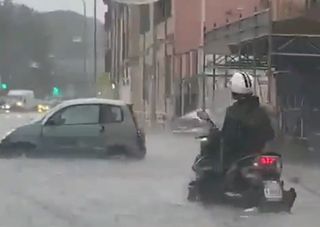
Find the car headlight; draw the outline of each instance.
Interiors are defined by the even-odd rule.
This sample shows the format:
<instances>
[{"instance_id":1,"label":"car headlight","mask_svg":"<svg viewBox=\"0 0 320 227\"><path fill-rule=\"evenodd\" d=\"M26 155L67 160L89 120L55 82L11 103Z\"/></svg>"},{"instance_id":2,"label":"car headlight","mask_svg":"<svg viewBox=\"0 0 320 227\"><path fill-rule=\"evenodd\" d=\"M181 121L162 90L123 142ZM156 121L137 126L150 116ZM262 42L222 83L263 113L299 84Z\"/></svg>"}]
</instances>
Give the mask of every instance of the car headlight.
<instances>
[{"instance_id":1,"label":"car headlight","mask_svg":"<svg viewBox=\"0 0 320 227\"><path fill-rule=\"evenodd\" d=\"M206 137L204 137L199 140L202 142L207 142L208 140L208 138Z\"/></svg>"},{"instance_id":2,"label":"car headlight","mask_svg":"<svg viewBox=\"0 0 320 227\"><path fill-rule=\"evenodd\" d=\"M48 105L40 105L42 104L38 105L38 112L48 111L50 109Z\"/></svg>"},{"instance_id":3,"label":"car headlight","mask_svg":"<svg viewBox=\"0 0 320 227\"><path fill-rule=\"evenodd\" d=\"M16 105L20 107L24 105L23 104L22 102L17 102Z\"/></svg>"},{"instance_id":4,"label":"car headlight","mask_svg":"<svg viewBox=\"0 0 320 227\"><path fill-rule=\"evenodd\" d=\"M6 104L2 106L2 109L7 110L11 108L12 107L8 104Z\"/></svg>"}]
</instances>

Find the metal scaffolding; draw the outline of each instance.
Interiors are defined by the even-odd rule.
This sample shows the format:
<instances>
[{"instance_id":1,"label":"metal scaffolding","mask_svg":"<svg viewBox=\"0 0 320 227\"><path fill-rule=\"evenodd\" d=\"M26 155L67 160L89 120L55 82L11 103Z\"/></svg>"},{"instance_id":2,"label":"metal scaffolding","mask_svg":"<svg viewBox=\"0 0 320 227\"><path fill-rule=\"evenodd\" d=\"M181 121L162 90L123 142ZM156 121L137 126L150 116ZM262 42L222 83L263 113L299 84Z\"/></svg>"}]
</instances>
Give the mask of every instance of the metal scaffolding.
<instances>
[{"instance_id":1,"label":"metal scaffolding","mask_svg":"<svg viewBox=\"0 0 320 227\"><path fill-rule=\"evenodd\" d=\"M281 100L284 100L284 90L288 89L280 86L279 79L285 76L287 80L293 80L292 73L300 65L302 71L305 66L300 62L304 62L314 68L320 64L320 22L310 19L306 16L299 17L280 21L272 21L272 13L269 9L252 16L213 30L206 34L206 45L205 50L207 55L213 55L215 59L206 66L212 70L213 77L230 75L229 71L236 70L241 70L250 71L255 75L260 71L264 71L268 78L268 101L274 105L278 111L278 116L283 122L284 112L296 111L296 106L292 109ZM282 131L283 123L278 122ZM300 113L302 108L300 104ZM301 125L304 125L302 120Z\"/></svg>"}]
</instances>

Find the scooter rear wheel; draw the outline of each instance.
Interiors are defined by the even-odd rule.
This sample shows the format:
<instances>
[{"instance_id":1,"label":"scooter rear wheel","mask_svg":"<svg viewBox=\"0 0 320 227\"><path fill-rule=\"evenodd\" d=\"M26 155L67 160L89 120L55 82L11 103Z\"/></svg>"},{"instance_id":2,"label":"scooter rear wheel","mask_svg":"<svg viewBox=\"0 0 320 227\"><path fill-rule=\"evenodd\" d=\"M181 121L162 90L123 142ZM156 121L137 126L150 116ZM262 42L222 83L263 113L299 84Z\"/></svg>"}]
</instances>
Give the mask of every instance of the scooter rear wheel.
<instances>
[{"instance_id":1,"label":"scooter rear wheel","mask_svg":"<svg viewBox=\"0 0 320 227\"><path fill-rule=\"evenodd\" d=\"M255 207L259 207L261 203L263 196L263 192L260 187L253 187L245 191L242 195L242 202L241 204L244 209Z\"/></svg>"}]
</instances>

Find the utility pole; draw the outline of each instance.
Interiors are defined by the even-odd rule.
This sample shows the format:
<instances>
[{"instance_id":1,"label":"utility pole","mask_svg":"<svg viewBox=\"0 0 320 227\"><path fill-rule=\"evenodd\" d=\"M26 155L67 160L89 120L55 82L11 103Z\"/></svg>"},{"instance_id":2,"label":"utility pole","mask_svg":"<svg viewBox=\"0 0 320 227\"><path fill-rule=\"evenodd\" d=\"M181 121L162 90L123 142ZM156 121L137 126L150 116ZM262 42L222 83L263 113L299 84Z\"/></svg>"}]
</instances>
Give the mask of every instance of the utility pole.
<instances>
[{"instance_id":1,"label":"utility pole","mask_svg":"<svg viewBox=\"0 0 320 227\"><path fill-rule=\"evenodd\" d=\"M154 7L154 3L151 3L150 6L150 25L153 38L152 49L152 76L151 80L152 86L151 84L152 89L151 100L151 121L152 127L154 127L156 123L157 118L156 114L157 106L156 87L156 83L157 65L156 52L157 48L156 41L156 33L154 13L155 8Z\"/></svg>"},{"instance_id":2,"label":"utility pole","mask_svg":"<svg viewBox=\"0 0 320 227\"><path fill-rule=\"evenodd\" d=\"M96 86L97 78L97 0L94 0L94 86Z\"/></svg>"},{"instance_id":3,"label":"utility pole","mask_svg":"<svg viewBox=\"0 0 320 227\"><path fill-rule=\"evenodd\" d=\"M114 49L115 43L115 38L114 23L110 23L109 32L110 32L110 36L109 36L111 40L110 42L111 56L111 69L110 76L112 83L115 83L115 74L114 70L115 66L115 53ZM114 4L115 3L111 2L110 3L108 6L108 10L111 15L111 21L114 21Z\"/></svg>"},{"instance_id":4,"label":"utility pole","mask_svg":"<svg viewBox=\"0 0 320 227\"><path fill-rule=\"evenodd\" d=\"M165 73L165 85L164 100L165 112L167 115L168 106L167 102L168 96L168 85L172 83L167 82L172 79L168 76L170 75L171 77L171 74L168 69L169 64L170 64L167 59L168 57L167 45L168 31L168 19L170 12L166 12L168 11L168 5L166 4L172 4L167 1L165 1L164 6L164 15L165 19L164 30L164 42L165 40L164 49L164 55ZM171 88L170 89L171 91Z\"/></svg>"}]
</instances>

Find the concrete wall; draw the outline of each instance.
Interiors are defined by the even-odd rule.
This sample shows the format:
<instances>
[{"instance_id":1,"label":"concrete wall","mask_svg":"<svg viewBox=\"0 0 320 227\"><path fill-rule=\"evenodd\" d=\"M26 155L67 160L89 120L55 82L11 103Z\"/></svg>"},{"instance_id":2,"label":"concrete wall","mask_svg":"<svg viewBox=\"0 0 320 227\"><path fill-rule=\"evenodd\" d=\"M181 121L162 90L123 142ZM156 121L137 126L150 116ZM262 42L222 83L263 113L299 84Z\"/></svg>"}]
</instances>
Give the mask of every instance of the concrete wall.
<instances>
[{"instance_id":1,"label":"concrete wall","mask_svg":"<svg viewBox=\"0 0 320 227\"><path fill-rule=\"evenodd\" d=\"M197 49L201 45L203 41L202 36L203 31L202 22L202 1L198 0L173 0L174 29L175 43L175 49L177 54L187 52L193 49Z\"/></svg>"}]
</instances>

